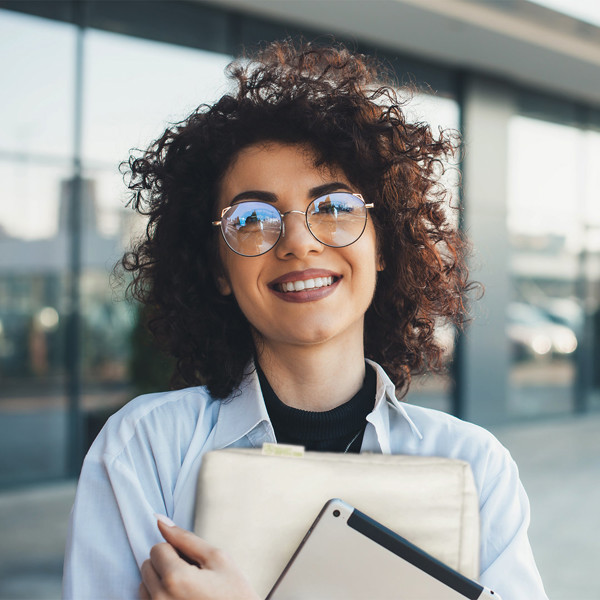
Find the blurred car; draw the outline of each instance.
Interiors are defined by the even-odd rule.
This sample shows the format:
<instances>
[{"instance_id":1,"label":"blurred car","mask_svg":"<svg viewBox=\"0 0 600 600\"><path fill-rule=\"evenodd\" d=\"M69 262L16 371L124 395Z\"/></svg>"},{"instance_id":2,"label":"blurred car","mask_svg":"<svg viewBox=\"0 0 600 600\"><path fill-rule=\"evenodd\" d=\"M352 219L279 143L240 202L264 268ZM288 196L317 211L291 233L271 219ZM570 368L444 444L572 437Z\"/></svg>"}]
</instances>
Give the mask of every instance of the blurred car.
<instances>
[{"instance_id":1,"label":"blurred car","mask_svg":"<svg viewBox=\"0 0 600 600\"><path fill-rule=\"evenodd\" d=\"M552 322L547 314L537 307L527 303L513 302L507 307L507 334L512 346L513 356L516 360L546 356L569 355L577 349L577 338L573 330L565 325Z\"/></svg>"},{"instance_id":2,"label":"blurred car","mask_svg":"<svg viewBox=\"0 0 600 600\"><path fill-rule=\"evenodd\" d=\"M572 330L578 337L582 332L584 324L584 311L580 304L577 300L569 298L553 298L547 300L540 306L541 310L545 313L551 322L566 326Z\"/></svg>"}]
</instances>

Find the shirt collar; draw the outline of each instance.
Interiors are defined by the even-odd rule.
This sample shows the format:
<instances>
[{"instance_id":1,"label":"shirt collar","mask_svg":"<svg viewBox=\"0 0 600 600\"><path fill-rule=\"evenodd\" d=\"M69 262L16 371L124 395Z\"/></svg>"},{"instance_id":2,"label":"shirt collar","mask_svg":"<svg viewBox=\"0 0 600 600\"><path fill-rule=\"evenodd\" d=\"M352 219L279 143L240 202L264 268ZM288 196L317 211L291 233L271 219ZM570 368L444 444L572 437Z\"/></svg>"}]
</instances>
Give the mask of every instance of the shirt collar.
<instances>
[{"instance_id":1,"label":"shirt collar","mask_svg":"<svg viewBox=\"0 0 600 600\"><path fill-rule=\"evenodd\" d=\"M260 446L264 442L275 442L274 432L265 406L260 385L254 364L250 363L246 370L247 374L239 388L233 391L229 397L221 401L216 425L214 442L216 448L220 449L234 444L245 436L249 436L252 445Z\"/></svg>"},{"instance_id":2,"label":"shirt collar","mask_svg":"<svg viewBox=\"0 0 600 600\"><path fill-rule=\"evenodd\" d=\"M214 445L218 449L233 445L247 435L252 446L259 446L264 442L275 442L274 432L265 406L257 374L252 362L246 370L248 374L244 379L239 389L234 391L229 397L221 402L215 430ZM363 443L363 450L377 451L386 454L391 453L389 416L388 406L397 411L408 424L413 434L420 439L424 438L419 430L395 395L395 387L381 366L370 360L366 360L377 372L377 381L376 402L373 410L367 417L367 421L374 426L378 448L370 447L367 440Z\"/></svg>"},{"instance_id":3,"label":"shirt collar","mask_svg":"<svg viewBox=\"0 0 600 600\"><path fill-rule=\"evenodd\" d=\"M372 423L375 428L382 453L390 453L390 432L388 407L393 409L402 416L409 426L411 431L419 440L423 439L423 435L410 417L402 404L396 397L395 390L395 386L381 366L372 360L366 359L366 362L374 368L377 374L377 383L376 400L374 408L372 412L366 419Z\"/></svg>"}]
</instances>

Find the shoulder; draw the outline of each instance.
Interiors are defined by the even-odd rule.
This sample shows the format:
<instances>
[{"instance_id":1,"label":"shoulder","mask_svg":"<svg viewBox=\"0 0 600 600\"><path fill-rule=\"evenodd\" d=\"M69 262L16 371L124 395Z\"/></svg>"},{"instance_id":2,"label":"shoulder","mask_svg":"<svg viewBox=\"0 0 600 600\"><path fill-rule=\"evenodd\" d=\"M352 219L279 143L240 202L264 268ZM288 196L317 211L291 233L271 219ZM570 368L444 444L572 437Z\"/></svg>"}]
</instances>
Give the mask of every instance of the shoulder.
<instances>
[{"instance_id":1,"label":"shoulder","mask_svg":"<svg viewBox=\"0 0 600 600\"><path fill-rule=\"evenodd\" d=\"M175 450L177 446L187 446L195 435L203 433L207 436L216 423L221 402L213 398L204 387L192 387L174 391L148 394L136 397L116 413L110 417L90 449L90 455L102 455L104 459L117 458L133 446L149 448L155 453Z\"/></svg>"},{"instance_id":2,"label":"shoulder","mask_svg":"<svg viewBox=\"0 0 600 600\"><path fill-rule=\"evenodd\" d=\"M516 466L509 452L492 433L480 426L462 420L443 412L404 403L402 405L407 415L421 434L421 438L413 442L411 453L429 456L441 456L463 460L470 463L476 483L482 496L498 478L517 474Z\"/></svg>"},{"instance_id":3,"label":"shoulder","mask_svg":"<svg viewBox=\"0 0 600 600\"><path fill-rule=\"evenodd\" d=\"M445 412L406 403L401 403L406 412L421 433L424 443L438 444L456 449L464 446L469 448L473 445L490 447L490 450L499 450L503 447L493 434L481 426L460 419Z\"/></svg>"}]
</instances>

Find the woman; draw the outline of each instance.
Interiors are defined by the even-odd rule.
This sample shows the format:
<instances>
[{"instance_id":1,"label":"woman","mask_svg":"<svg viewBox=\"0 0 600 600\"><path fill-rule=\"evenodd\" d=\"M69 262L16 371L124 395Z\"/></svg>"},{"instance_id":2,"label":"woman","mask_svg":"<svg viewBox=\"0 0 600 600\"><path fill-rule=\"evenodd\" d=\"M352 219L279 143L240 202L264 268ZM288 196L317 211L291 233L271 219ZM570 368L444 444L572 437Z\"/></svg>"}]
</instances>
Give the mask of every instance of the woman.
<instances>
[{"instance_id":1,"label":"woman","mask_svg":"<svg viewBox=\"0 0 600 600\"><path fill-rule=\"evenodd\" d=\"M342 48L295 47L288 42L274 44L255 59L229 68L238 89L168 130L145 154L130 161L130 189L135 192L134 208L150 217L146 235L121 264L134 275L133 292L149 311L149 327L164 349L177 359L176 391L141 396L112 417L90 450L83 467L75 503L65 569L66 598L132 598L139 593L142 598L256 598L229 558L186 530L191 529L196 480L203 454L217 448L259 446L264 442L291 442L316 450L448 456L470 462L480 495L482 581L507 600L546 598L526 537L530 510L515 465L507 451L486 431L439 412L397 402L395 392L406 393L412 373L439 365L442 350L434 338L434 325L442 319L460 325L464 316L463 297L469 286L464 260L465 245L448 221L444 203L446 192L439 182L443 160L454 150L451 137L435 138L427 124L407 122L393 89L379 86L377 68ZM202 570L180 558L182 554L203 565ZM159 518L159 534L153 512L170 516Z\"/></svg>"}]
</instances>

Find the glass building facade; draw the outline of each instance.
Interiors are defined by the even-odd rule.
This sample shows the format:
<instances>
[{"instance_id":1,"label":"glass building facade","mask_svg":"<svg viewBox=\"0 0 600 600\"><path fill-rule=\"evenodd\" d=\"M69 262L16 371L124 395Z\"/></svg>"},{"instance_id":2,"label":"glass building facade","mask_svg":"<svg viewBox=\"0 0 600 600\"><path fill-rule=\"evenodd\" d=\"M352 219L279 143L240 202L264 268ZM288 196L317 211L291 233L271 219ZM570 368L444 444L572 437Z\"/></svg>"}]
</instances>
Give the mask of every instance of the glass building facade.
<instances>
[{"instance_id":1,"label":"glass building facade","mask_svg":"<svg viewBox=\"0 0 600 600\"><path fill-rule=\"evenodd\" d=\"M0 7L0 75L5 93L0 96L0 487L77 475L83 453L106 417L140 391L150 390L143 367L155 359L167 369L168 361L143 350L145 337L136 329L137 313L111 281L112 266L145 223L129 209L119 165L134 148L142 148L201 103L215 100L228 88L223 68L244 47L298 33L310 39L323 32L308 31L195 2L1 2ZM449 68L371 47L360 47L387 60L400 81L409 79L428 92L418 93L408 107L413 116L437 126L464 130L468 160L450 166L447 176L454 204L465 203L459 226L475 233L474 275L487 287L483 308L476 310L476 326L463 335L439 328L447 350L448 374L417 377L406 400L439 408L485 424L599 408L600 299L600 204L598 200L600 149L600 118L596 110L506 85L498 92ZM479 182L477 161L499 152L498 169ZM494 223L488 235L477 235L486 219ZM484 393L493 380L495 394Z\"/></svg>"}]
</instances>

